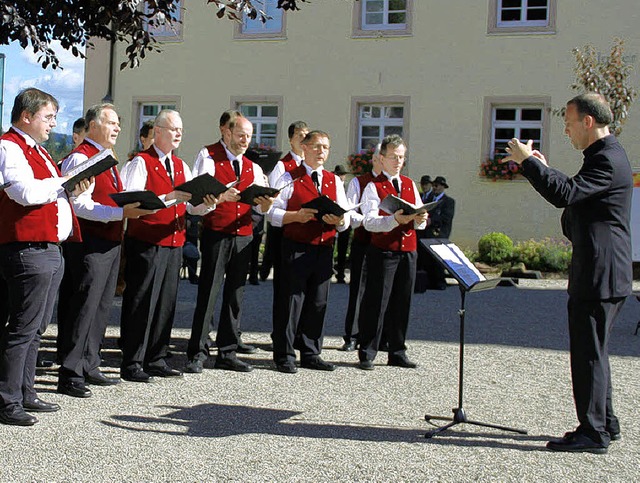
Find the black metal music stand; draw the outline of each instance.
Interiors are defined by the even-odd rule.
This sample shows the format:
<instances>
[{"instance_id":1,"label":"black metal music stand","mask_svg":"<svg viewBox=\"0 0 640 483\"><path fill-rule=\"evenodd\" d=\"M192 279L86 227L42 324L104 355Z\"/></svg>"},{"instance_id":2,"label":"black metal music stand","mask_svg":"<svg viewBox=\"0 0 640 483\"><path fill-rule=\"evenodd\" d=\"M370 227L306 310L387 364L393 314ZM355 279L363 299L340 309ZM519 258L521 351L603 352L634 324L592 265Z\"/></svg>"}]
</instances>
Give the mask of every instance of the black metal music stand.
<instances>
[{"instance_id":1,"label":"black metal music stand","mask_svg":"<svg viewBox=\"0 0 640 483\"><path fill-rule=\"evenodd\" d=\"M453 409L453 417L425 415L425 421L435 420L450 421L449 423L427 432L425 438L430 438L458 424L464 423L523 434L527 434L527 431L504 426L480 422L467 419L463 404L464 346L465 324L465 299L467 292L475 292L495 288L500 282L500 278L486 280L477 270L456 245L445 239L423 239L419 242L427 249L443 268L447 270L458 282L461 296L461 305L458 312L460 319L459 356L458 407Z\"/></svg>"}]
</instances>

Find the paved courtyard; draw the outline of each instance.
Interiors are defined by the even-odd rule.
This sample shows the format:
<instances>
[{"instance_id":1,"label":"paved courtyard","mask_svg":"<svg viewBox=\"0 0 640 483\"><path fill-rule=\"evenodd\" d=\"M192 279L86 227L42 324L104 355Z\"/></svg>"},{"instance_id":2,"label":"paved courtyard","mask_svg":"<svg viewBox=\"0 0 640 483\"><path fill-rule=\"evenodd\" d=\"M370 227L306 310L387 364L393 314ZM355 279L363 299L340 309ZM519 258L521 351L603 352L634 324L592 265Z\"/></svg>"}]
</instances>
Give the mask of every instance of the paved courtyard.
<instances>
[{"instance_id":1,"label":"paved courtyard","mask_svg":"<svg viewBox=\"0 0 640 483\"><path fill-rule=\"evenodd\" d=\"M469 419L526 429L527 435L462 424L434 438L425 440L424 433L434 427L425 422L424 414L450 415L458 400L458 312L460 297L457 287L414 296L408 355L420 365L415 371L386 366L385 353L379 355L374 372L356 369L357 355L338 351L348 286L332 284L327 318L324 357L340 366L335 372L325 373L302 369L295 375L280 374L272 366L271 353L263 349L269 341L271 282L247 286L242 326L244 340L262 347L256 354L245 357L257 367L252 373L242 374L212 369L212 360L201 375L189 374L177 380L157 380L149 385L124 382L112 388L94 387L92 399L74 399L55 393L55 370L38 370L37 386L43 399L61 404L59 413L38 415L40 422L32 428L0 427L0 481L293 481L637 481L640 464L640 425L637 405L640 400L640 337L633 334L640 315L640 303L630 297L613 331L611 344L614 402L622 424L623 441L612 443L607 456L550 453L543 448L546 440L576 426L569 377L564 282L524 282L520 288L506 287L467 295L464 406ZM182 367L197 288L183 280L174 332L172 366ZM117 375L120 355L116 348L120 299L115 302L105 350L106 372ZM53 357L56 327L53 323L45 336L44 349Z\"/></svg>"}]
</instances>

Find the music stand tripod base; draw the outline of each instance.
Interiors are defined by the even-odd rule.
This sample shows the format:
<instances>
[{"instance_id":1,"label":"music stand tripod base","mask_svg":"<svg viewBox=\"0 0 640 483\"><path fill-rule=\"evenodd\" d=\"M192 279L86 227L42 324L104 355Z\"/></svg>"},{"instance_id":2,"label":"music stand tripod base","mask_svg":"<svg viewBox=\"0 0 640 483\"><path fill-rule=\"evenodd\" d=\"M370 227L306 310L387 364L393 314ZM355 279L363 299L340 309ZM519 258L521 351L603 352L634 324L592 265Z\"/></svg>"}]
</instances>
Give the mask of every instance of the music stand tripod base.
<instances>
[{"instance_id":1,"label":"music stand tripod base","mask_svg":"<svg viewBox=\"0 0 640 483\"><path fill-rule=\"evenodd\" d=\"M425 433L425 438L429 439L438 434L458 424L464 423L479 426L491 428L506 431L513 432L524 435L528 434L526 430L517 429L505 426L479 422L467 419L464 409L460 407L452 410L454 415L453 418L429 415L425 415L425 422L431 422L431 420L436 420L451 421L447 424Z\"/></svg>"}]
</instances>

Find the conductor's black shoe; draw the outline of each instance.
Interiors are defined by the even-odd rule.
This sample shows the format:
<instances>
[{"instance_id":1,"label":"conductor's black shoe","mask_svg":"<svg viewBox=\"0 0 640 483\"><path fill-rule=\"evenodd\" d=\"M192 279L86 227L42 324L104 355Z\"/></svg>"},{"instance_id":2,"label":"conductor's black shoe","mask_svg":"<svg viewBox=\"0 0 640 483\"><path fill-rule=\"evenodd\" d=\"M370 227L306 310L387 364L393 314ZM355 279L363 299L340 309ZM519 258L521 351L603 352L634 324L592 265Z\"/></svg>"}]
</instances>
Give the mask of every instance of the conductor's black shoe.
<instances>
[{"instance_id":1,"label":"conductor's black shoe","mask_svg":"<svg viewBox=\"0 0 640 483\"><path fill-rule=\"evenodd\" d=\"M238 353L245 354L252 354L257 352L257 348L255 346L243 343L244 342L239 342L237 346L236 352Z\"/></svg>"},{"instance_id":2,"label":"conductor's black shoe","mask_svg":"<svg viewBox=\"0 0 640 483\"><path fill-rule=\"evenodd\" d=\"M622 438L621 432L615 432L609 431L610 439L612 441L620 441Z\"/></svg>"},{"instance_id":3,"label":"conductor's black shoe","mask_svg":"<svg viewBox=\"0 0 640 483\"><path fill-rule=\"evenodd\" d=\"M139 367L132 369L121 369L121 378L126 381L133 382L148 383L153 381L150 375L144 371Z\"/></svg>"},{"instance_id":4,"label":"conductor's black shoe","mask_svg":"<svg viewBox=\"0 0 640 483\"><path fill-rule=\"evenodd\" d=\"M389 366L393 366L405 368L416 368L417 364L411 361L405 356L397 356L393 357L389 357L387 365Z\"/></svg>"},{"instance_id":5,"label":"conductor's black shoe","mask_svg":"<svg viewBox=\"0 0 640 483\"><path fill-rule=\"evenodd\" d=\"M32 412L55 412L60 410L60 406L55 403L49 403L42 400L37 397L31 401L23 401L23 407L25 411Z\"/></svg>"},{"instance_id":6,"label":"conductor's black shoe","mask_svg":"<svg viewBox=\"0 0 640 483\"><path fill-rule=\"evenodd\" d=\"M586 452L596 454L606 454L608 450L606 446L593 440L587 436L579 432L573 432L560 439L555 439L550 441L546 444L546 448L552 451L565 452Z\"/></svg>"},{"instance_id":7,"label":"conductor's black shoe","mask_svg":"<svg viewBox=\"0 0 640 483\"><path fill-rule=\"evenodd\" d=\"M38 422L38 419L35 417L26 413L22 407L18 406L15 406L11 408L5 408L0 410L0 423L8 425L23 426L31 426Z\"/></svg>"},{"instance_id":8,"label":"conductor's black shoe","mask_svg":"<svg viewBox=\"0 0 640 483\"><path fill-rule=\"evenodd\" d=\"M301 361L301 367L309 369L327 371L334 371L337 367L333 364L325 361L317 355L316 357L306 358Z\"/></svg>"},{"instance_id":9,"label":"conductor's black shoe","mask_svg":"<svg viewBox=\"0 0 640 483\"><path fill-rule=\"evenodd\" d=\"M149 376L154 376L166 378L169 377L180 377L184 374L180 371L172 368L168 366L163 366L153 367L149 366L145 371Z\"/></svg>"},{"instance_id":10,"label":"conductor's black shoe","mask_svg":"<svg viewBox=\"0 0 640 483\"><path fill-rule=\"evenodd\" d=\"M360 360L357 367L363 370L367 370L370 371L375 369L375 367L373 361L369 360Z\"/></svg>"},{"instance_id":11,"label":"conductor's black shoe","mask_svg":"<svg viewBox=\"0 0 640 483\"><path fill-rule=\"evenodd\" d=\"M339 349L341 351L351 352L355 350L356 348L356 342L355 340L351 340L349 341L344 343Z\"/></svg>"},{"instance_id":12,"label":"conductor's black shoe","mask_svg":"<svg viewBox=\"0 0 640 483\"><path fill-rule=\"evenodd\" d=\"M70 381L58 381L57 391L58 393L78 398L87 398L92 396L91 390L87 388L84 382Z\"/></svg>"},{"instance_id":13,"label":"conductor's black shoe","mask_svg":"<svg viewBox=\"0 0 640 483\"><path fill-rule=\"evenodd\" d=\"M239 372L250 372L253 370L253 366L238 359L234 357L230 357L220 358L219 357L215 359L214 368Z\"/></svg>"},{"instance_id":14,"label":"conductor's black shoe","mask_svg":"<svg viewBox=\"0 0 640 483\"><path fill-rule=\"evenodd\" d=\"M106 376L100 372L85 375L85 382L92 385L105 386L109 386L116 385L120 383L120 378L111 378Z\"/></svg>"},{"instance_id":15,"label":"conductor's black shoe","mask_svg":"<svg viewBox=\"0 0 640 483\"><path fill-rule=\"evenodd\" d=\"M291 362L287 362L285 363L277 363L276 365L276 369L280 372L289 374L293 374L298 372L298 370L295 364Z\"/></svg>"}]
</instances>

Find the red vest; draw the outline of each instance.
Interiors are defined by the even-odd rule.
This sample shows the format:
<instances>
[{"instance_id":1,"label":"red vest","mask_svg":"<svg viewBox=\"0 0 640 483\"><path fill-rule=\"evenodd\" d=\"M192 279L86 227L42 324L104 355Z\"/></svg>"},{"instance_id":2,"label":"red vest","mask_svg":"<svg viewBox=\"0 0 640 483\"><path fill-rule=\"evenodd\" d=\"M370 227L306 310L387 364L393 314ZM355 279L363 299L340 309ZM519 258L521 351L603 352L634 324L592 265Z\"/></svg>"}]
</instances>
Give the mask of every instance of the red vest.
<instances>
[{"instance_id":1,"label":"red vest","mask_svg":"<svg viewBox=\"0 0 640 483\"><path fill-rule=\"evenodd\" d=\"M128 220L127 235L135 239L160 246L173 247L184 246L186 230L186 207L184 203L179 203L168 208L162 209L154 214L135 219ZM153 145L147 150L137 154L145 161L147 172L147 180L144 189L152 191L158 195L166 194L174 190L174 187L164 165L160 160ZM186 182L183 161L172 153L172 160L174 164L173 177L176 186Z\"/></svg>"},{"instance_id":2,"label":"red vest","mask_svg":"<svg viewBox=\"0 0 640 483\"><path fill-rule=\"evenodd\" d=\"M3 190L0 194L0 244L15 242L48 242L55 243L59 242L57 225L58 211L57 201L42 205L24 206L10 199ZM21 148L27 161L33 172L35 179L45 179L52 178L51 172L47 166L48 161L59 175L61 175L55 163L42 147L41 151L47 158L46 162L39 153L37 149L28 145L23 137L11 128L0 139L13 142ZM73 231L69 238L70 241L81 241L80 227L71 207Z\"/></svg>"},{"instance_id":3,"label":"red vest","mask_svg":"<svg viewBox=\"0 0 640 483\"><path fill-rule=\"evenodd\" d=\"M295 169L299 166L296 161L293 157L290 151L280 160L283 163L285 172L290 172Z\"/></svg>"},{"instance_id":4,"label":"red vest","mask_svg":"<svg viewBox=\"0 0 640 483\"><path fill-rule=\"evenodd\" d=\"M336 232L336 227L314 219L306 223L301 223L295 222L284 225L283 233L286 238L301 243L305 243L313 245L323 245L330 246L334 243ZM287 204L287 211L296 211L300 209L302 205L318 197L318 192L313 181L306 171L305 167L301 165L290 172L292 179L299 178L293 185L293 193ZM327 196L334 201L337 201L336 184L336 176L325 169L322 174L322 180L321 193Z\"/></svg>"},{"instance_id":5,"label":"red vest","mask_svg":"<svg viewBox=\"0 0 640 483\"><path fill-rule=\"evenodd\" d=\"M91 199L102 205L116 207L117 205L109 195L123 191L123 186L119 175L117 169L114 167L95 177L95 184ZM94 221L80 218L79 221L83 234L92 236L98 238L113 241L121 241L122 239L124 224L123 220L107 222ZM93 144L85 140L67 156L68 158L71 154L78 153L83 154L89 158L100 152L99 149Z\"/></svg>"},{"instance_id":6,"label":"red vest","mask_svg":"<svg viewBox=\"0 0 640 483\"><path fill-rule=\"evenodd\" d=\"M253 232L251 215L252 207L245 203L235 202L224 202L216 206L215 210L205 215L203 219L203 226L208 229L238 236L250 236ZM215 178L225 185L236 180L236 176L231 161L227 159L226 151L219 142L207 148L215 164ZM243 155L242 160L242 170L239 183L234 186L237 190L242 191L254 182L253 162ZM222 148L222 152L216 148L217 144Z\"/></svg>"},{"instance_id":7,"label":"red vest","mask_svg":"<svg viewBox=\"0 0 640 483\"><path fill-rule=\"evenodd\" d=\"M353 235L354 239L363 244L369 244L371 240L371 233L366 230L362 225L354 230ZM364 189L374 178L373 174L369 172L359 176L356 178L359 185L360 191L360 197L357 202L359 203L361 201Z\"/></svg>"},{"instance_id":8,"label":"red vest","mask_svg":"<svg viewBox=\"0 0 640 483\"><path fill-rule=\"evenodd\" d=\"M371 232L371 244L383 250L409 252L417 250L417 238L413 223L413 222L398 226L389 232ZM384 174L381 174L373 180L380 200L383 200L387 195L391 194L396 195L396 191L391 182ZM400 175L402 187L401 188L400 198L410 203L415 204L415 194L413 188L413 183L410 178ZM387 213L379 209L379 214L383 216L394 215L391 213Z\"/></svg>"}]
</instances>

